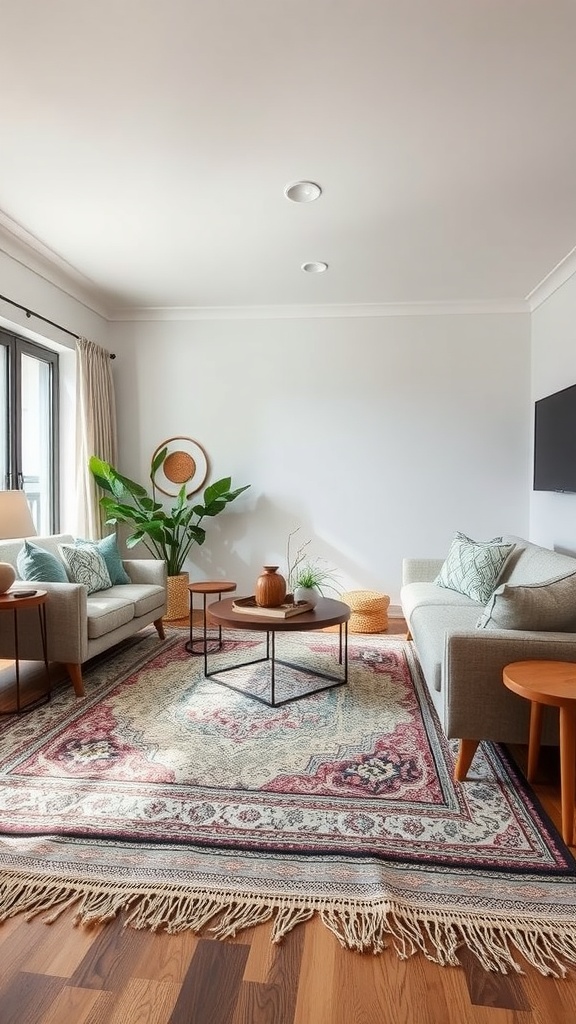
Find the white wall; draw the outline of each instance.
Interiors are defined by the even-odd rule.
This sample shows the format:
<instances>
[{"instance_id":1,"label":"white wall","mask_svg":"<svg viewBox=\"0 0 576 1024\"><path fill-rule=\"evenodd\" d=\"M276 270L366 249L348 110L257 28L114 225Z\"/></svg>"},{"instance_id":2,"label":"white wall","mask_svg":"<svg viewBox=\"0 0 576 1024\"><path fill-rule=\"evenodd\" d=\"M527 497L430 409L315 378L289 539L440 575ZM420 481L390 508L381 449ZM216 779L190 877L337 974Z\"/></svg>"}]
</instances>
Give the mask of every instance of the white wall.
<instances>
[{"instance_id":1,"label":"white wall","mask_svg":"<svg viewBox=\"0 0 576 1024\"><path fill-rule=\"evenodd\" d=\"M536 400L576 383L576 274L564 284L532 313L532 380L531 443L533 436L533 404ZM576 555L576 495L532 491L530 505L530 537L536 542Z\"/></svg>"},{"instance_id":2,"label":"white wall","mask_svg":"<svg viewBox=\"0 0 576 1024\"><path fill-rule=\"evenodd\" d=\"M235 486L251 482L251 489L209 526L205 546L194 550L189 569L195 578L226 577L237 580L239 592L250 593L261 566L271 562L285 565L287 535L298 526L302 540L313 539L309 550L339 569L343 587L385 590L397 604L403 555L444 555L456 528L482 539L503 532L527 533L530 471L530 331L528 314L372 317L368 318L217 320L112 324L109 344L118 352L114 368L117 391L121 471L146 483L152 453L164 439L177 435L194 436L206 449L212 466L211 479L231 474Z\"/></svg>"}]
</instances>

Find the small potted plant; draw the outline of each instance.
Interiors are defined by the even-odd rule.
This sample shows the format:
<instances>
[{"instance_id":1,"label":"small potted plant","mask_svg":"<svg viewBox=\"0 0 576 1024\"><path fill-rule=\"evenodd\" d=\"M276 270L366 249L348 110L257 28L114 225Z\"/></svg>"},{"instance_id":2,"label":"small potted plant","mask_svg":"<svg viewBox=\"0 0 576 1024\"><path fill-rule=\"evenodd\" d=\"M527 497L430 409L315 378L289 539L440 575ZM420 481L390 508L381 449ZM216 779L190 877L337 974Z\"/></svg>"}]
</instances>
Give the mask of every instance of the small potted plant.
<instances>
[{"instance_id":1,"label":"small potted plant","mask_svg":"<svg viewBox=\"0 0 576 1024\"><path fill-rule=\"evenodd\" d=\"M306 549L310 543L309 540L299 547L292 561L290 548L292 539L298 529L289 534L287 545L287 563L288 569L287 576L288 584L293 589L293 602L305 601L315 607L319 595L324 596L326 590L337 594L337 574L335 570L324 567L319 560L312 561L306 558Z\"/></svg>"},{"instance_id":2,"label":"small potted plant","mask_svg":"<svg viewBox=\"0 0 576 1024\"><path fill-rule=\"evenodd\" d=\"M319 595L326 596L325 591L338 592L335 586L335 573L331 570L322 568L318 563L304 562L296 571L293 578L293 592L294 602L306 601L315 607Z\"/></svg>"}]
</instances>

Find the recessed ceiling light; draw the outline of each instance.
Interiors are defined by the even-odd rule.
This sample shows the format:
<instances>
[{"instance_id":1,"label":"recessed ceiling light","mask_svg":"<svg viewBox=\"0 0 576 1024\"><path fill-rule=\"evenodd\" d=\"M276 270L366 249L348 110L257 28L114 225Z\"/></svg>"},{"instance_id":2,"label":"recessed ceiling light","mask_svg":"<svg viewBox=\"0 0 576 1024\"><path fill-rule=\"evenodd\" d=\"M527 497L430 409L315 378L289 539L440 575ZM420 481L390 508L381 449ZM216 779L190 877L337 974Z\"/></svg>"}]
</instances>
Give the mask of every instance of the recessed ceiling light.
<instances>
[{"instance_id":1,"label":"recessed ceiling light","mask_svg":"<svg viewBox=\"0 0 576 1024\"><path fill-rule=\"evenodd\" d=\"M309 262L301 265L302 272L311 273L321 273L325 272L328 268L328 264L324 262Z\"/></svg>"},{"instance_id":2,"label":"recessed ceiling light","mask_svg":"<svg viewBox=\"0 0 576 1024\"><path fill-rule=\"evenodd\" d=\"M299 181L285 187L284 193L287 198L295 202L302 203L310 202L318 199L322 192L321 187L315 183L310 181Z\"/></svg>"}]
</instances>

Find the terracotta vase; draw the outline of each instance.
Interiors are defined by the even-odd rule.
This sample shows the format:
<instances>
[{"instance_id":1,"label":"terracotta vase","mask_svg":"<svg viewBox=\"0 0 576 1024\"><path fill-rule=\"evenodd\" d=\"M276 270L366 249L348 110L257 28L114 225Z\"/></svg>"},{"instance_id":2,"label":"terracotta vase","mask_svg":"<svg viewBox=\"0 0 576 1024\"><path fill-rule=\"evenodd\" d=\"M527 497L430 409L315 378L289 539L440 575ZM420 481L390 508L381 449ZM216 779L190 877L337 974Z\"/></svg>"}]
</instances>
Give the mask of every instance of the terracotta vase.
<instances>
[{"instance_id":1,"label":"terracotta vase","mask_svg":"<svg viewBox=\"0 0 576 1024\"><path fill-rule=\"evenodd\" d=\"M263 566L264 571L257 579L255 587L255 601L258 606L268 608L277 607L283 603L286 595L286 582L283 576L278 573L278 566Z\"/></svg>"}]
</instances>

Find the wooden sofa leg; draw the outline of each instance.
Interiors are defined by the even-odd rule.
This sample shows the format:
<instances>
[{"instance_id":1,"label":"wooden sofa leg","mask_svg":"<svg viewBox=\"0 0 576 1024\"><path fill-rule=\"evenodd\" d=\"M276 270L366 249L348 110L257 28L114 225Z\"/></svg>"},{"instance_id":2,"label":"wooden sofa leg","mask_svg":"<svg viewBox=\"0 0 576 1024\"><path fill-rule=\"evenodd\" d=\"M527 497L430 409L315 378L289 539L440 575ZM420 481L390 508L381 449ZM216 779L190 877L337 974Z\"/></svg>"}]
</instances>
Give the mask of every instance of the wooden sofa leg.
<instances>
[{"instance_id":1,"label":"wooden sofa leg","mask_svg":"<svg viewBox=\"0 0 576 1024\"><path fill-rule=\"evenodd\" d=\"M81 697L85 695L84 686L82 676L81 665L74 663L66 663L66 668L73 684L74 689L76 696Z\"/></svg>"},{"instance_id":2,"label":"wooden sofa leg","mask_svg":"<svg viewBox=\"0 0 576 1024\"><path fill-rule=\"evenodd\" d=\"M460 739L458 756L455 767L454 776L455 781L461 782L465 781L467 775L472 761L480 741L473 739Z\"/></svg>"},{"instance_id":3,"label":"wooden sofa leg","mask_svg":"<svg viewBox=\"0 0 576 1024\"><path fill-rule=\"evenodd\" d=\"M165 640L165 633L163 625L163 620L161 618L154 621L154 625L161 640Z\"/></svg>"}]
</instances>

